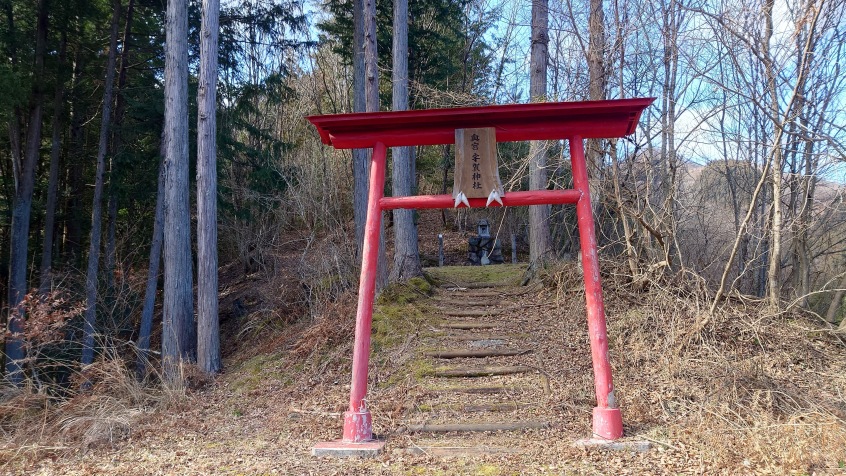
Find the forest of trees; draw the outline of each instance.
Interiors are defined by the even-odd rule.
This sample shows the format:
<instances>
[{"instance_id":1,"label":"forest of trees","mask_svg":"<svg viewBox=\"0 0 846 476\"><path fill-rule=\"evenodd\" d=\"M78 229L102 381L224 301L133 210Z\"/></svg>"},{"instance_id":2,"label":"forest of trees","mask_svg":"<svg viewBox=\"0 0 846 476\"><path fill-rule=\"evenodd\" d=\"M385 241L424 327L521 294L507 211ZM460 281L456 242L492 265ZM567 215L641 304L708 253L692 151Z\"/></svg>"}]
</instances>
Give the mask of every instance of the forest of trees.
<instances>
[{"instance_id":1,"label":"forest of trees","mask_svg":"<svg viewBox=\"0 0 846 476\"><path fill-rule=\"evenodd\" d=\"M5 324L5 376L11 383L60 381L113 348L134 356L126 360L143 380L153 360L167 378L179 376L181 360L196 362L209 374L221 370L218 322L218 269L226 263L273 280L279 264L276 253L293 236L309 238L299 275L310 306L318 307L354 287L367 195L368 151L334 151L322 145L304 115L527 102L656 97L634 135L623 140L586 142L602 256L637 288L657 281L707 294L714 314L726 298L764 300L774 312L799 307L846 331L846 205L843 200L846 159L846 50L846 2L839 0L741 0L734 2L687 0L569 0L562 3L471 0L327 0L321 4L289 0L110 0L1 0L0 122L9 133L0 135L0 299ZM503 226L519 236L533 265L577 255L578 241L571 208L534 206L531 210L510 210ZM571 188L569 152L563 143L499 144L505 190ZM447 146L392 150L387 194L445 193L450 184L453 151ZM396 212L388 229L382 281L407 279L421 273L415 214ZM444 227L461 227L462 211L443 213Z\"/></svg>"}]
</instances>

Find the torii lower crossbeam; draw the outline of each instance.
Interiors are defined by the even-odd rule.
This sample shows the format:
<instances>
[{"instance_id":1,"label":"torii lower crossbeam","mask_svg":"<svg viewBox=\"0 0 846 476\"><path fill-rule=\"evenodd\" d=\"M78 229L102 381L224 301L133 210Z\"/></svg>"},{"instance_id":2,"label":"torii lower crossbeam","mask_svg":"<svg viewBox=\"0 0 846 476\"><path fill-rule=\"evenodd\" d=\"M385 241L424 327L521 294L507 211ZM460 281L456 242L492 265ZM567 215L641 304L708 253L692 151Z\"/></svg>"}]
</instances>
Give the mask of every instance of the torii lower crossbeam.
<instances>
[{"instance_id":1,"label":"torii lower crossbeam","mask_svg":"<svg viewBox=\"0 0 846 476\"><path fill-rule=\"evenodd\" d=\"M453 130L458 127L496 127L498 139L505 136L509 140L564 139L569 140L574 184L573 190L538 190L506 193L503 197L503 206L524 206L546 204L576 204L586 295L587 318L595 384L596 406L593 410L593 432L595 436L611 440L620 438L623 432L621 415L615 396L608 353L606 322L601 288L594 222L592 214L583 140L589 137L618 137L632 133L643 109L654 100L649 98L611 101L594 101L578 103L552 103L387 113L370 113L308 117L317 127L325 143L341 148L372 147L368 202L357 310L349 410L344 415L343 448L373 440L371 415L366 402L370 340L382 211L393 209L453 208L454 201L451 195L432 195L405 197L383 197L386 164L387 146L451 143ZM469 199L470 207L483 207L486 199Z\"/></svg>"}]
</instances>

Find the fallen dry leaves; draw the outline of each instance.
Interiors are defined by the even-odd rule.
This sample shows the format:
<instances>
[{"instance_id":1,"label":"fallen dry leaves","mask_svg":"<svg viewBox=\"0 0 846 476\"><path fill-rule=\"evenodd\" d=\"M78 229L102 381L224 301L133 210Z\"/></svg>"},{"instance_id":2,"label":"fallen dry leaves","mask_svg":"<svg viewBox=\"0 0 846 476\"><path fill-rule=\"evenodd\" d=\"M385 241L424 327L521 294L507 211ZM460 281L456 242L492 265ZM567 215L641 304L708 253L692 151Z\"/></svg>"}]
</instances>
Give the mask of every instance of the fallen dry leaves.
<instances>
[{"instance_id":1,"label":"fallen dry leaves","mask_svg":"<svg viewBox=\"0 0 846 476\"><path fill-rule=\"evenodd\" d=\"M425 383L414 372L413 360L441 340L425 322L405 338L394 339L372 355L370 398L375 433L388 437L386 452L374 460L317 458L309 455L313 443L339 438L348 395L351 342L339 342L327 333L326 315L312 326L289 327L284 338L271 333L261 338L279 346L230 355L224 371L212 384L187 394L181 404L151 408L133 418L130 428L111 445L87 448L42 441L32 447L4 447L1 473L56 475L284 474L289 475L432 474L436 475L585 474L843 474L846 457L846 373L843 343L800 314L766 315L761 309L728 305L695 336L686 334L697 318L697 303L668 289L655 287L635 292L612 274L604 275L611 357L627 438L652 442L652 449L643 453L575 448L573 441L590 436L590 412L593 405L593 384L579 271L575 264L563 265L546 276L543 289L502 300L503 314L486 318L506 323L523 337L518 346L531 346L533 352L508 360L538 369L532 376L536 391L514 398L528 404L513 414L522 419L547 418L550 428L515 433L423 435L399 433L400 428L414 420L438 421L467 416L455 411L421 416L420 408L433 404L487 403L479 395L453 395L437 402L426 400ZM516 448L521 452L438 457L410 449L449 445ZM526 385L522 377L506 376L482 379L477 384ZM307 352L298 336L315 340L315 352ZM353 312L351 300L333 313Z\"/></svg>"}]
</instances>

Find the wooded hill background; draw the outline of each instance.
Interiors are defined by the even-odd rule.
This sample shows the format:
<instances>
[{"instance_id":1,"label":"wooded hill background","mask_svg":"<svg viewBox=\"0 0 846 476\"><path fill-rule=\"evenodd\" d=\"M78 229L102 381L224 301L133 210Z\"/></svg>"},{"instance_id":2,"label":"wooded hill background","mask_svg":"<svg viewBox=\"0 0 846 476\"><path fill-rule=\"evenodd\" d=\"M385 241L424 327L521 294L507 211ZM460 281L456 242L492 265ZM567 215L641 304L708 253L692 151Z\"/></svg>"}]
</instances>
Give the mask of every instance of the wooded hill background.
<instances>
[{"instance_id":1,"label":"wooded hill background","mask_svg":"<svg viewBox=\"0 0 846 476\"><path fill-rule=\"evenodd\" d=\"M742 0L733 2L688 0L578 0L552 4L475 0L421 0L408 3L407 38L407 107L414 109L522 102L654 97L635 134L621 141L589 141L587 148L602 255L617 262L635 290L660 282L708 294L713 314L725 300L766 300L774 311L797 307L820 316L820 325L843 323L846 274L846 205L843 201L846 29L843 0ZM165 120L165 2L161 0L3 0L0 28L0 122L9 133L0 135L0 282L4 318L17 311L26 315L15 352L27 354L22 379L62 383L73 370L111 349L158 347L161 343L149 326L162 320L145 293L154 233ZM218 250L229 280L253 274L272 280L286 268L285 293L313 314L356 285L358 264L356 236L361 236L359 155L324 147L304 116L364 110L364 81L372 84L366 110L397 109L397 38L392 1L375 1L375 21L358 30L377 47L372 69L363 70L364 50L356 36L355 1L231 0L220 9L217 88ZM539 266L549 259L571 259L579 248L573 209L553 206L536 221L522 208L488 213L501 239L516 233L521 258ZM562 142L544 145L499 144L501 174L506 190L571 187L569 152ZM454 149L424 146L410 152L417 169L386 185L386 193L446 193L451 186ZM188 175L191 210L195 208L201 5L188 1ZM449 210L442 213L442 226L455 231L473 230L478 214ZM415 216L388 217L388 251L407 250L392 240ZM295 243L304 250L299 262L280 261L278 251ZM390 274L402 280L418 272L415 268ZM82 310L94 314L85 330ZM548 232L548 242L530 240Z\"/></svg>"}]
</instances>

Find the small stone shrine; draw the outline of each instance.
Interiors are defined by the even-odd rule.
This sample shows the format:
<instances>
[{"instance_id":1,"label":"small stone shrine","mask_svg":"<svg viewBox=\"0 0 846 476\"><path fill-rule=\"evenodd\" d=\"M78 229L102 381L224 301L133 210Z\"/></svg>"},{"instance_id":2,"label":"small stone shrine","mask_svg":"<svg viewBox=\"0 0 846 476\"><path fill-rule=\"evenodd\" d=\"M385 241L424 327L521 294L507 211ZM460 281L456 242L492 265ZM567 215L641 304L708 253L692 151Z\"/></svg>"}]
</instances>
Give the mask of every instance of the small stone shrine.
<instances>
[{"instance_id":1,"label":"small stone shrine","mask_svg":"<svg viewBox=\"0 0 846 476\"><path fill-rule=\"evenodd\" d=\"M480 219L478 226L478 236L470 237L468 241L468 265L477 265L502 264L504 261L501 250L501 242L491 237L489 221L485 219Z\"/></svg>"}]
</instances>

